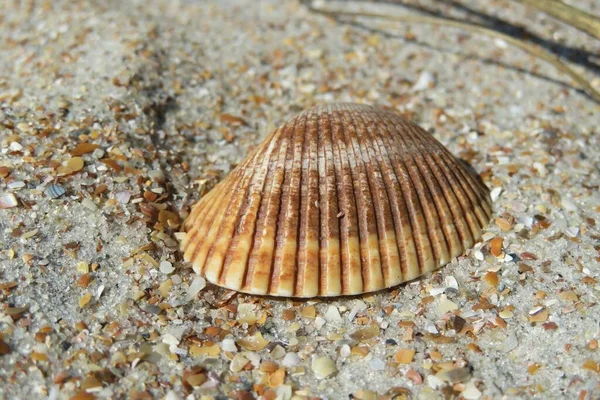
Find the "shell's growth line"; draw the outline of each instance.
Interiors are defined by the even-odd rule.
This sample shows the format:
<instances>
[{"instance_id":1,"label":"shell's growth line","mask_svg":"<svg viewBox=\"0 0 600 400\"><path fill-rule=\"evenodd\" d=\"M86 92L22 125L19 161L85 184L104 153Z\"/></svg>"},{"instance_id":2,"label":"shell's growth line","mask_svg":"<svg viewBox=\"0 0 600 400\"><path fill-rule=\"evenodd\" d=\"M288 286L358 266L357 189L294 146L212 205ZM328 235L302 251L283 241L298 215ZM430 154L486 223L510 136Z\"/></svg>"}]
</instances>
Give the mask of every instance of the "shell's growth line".
<instances>
[{"instance_id":1,"label":"shell's growth line","mask_svg":"<svg viewBox=\"0 0 600 400\"><path fill-rule=\"evenodd\" d=\"M394 286L436 269L462 254L476 242L491 218L492 208L487 187L427 132L390 111L358 104L332 104L314 107L292 118L276 130L240 165L194 206L185 224L186 234L181 244L185 259L193 263L195 271L217 285L247 293L295 297L354 295Z\"/></svg>"}]
</instances>

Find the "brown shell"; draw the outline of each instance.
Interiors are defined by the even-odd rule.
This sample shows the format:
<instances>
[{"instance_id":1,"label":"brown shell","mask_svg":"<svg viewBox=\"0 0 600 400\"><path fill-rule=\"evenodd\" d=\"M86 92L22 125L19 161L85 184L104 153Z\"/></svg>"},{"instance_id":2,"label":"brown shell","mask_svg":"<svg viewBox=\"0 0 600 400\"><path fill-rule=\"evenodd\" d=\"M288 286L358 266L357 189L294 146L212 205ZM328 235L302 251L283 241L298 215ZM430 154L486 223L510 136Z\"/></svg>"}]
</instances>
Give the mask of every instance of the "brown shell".
<instances>
[{"instance_id":1,"label":"brown shell","mask_svg":"<svg viewBox=\"0 0 600 400\"><path fill-rule=\"evenodd\" d=\"M488 188L431 135L416 125L387 110L356 104L333 104L314 107L294 117L270 134L252 154L194 206L185 224L187 233L182 242L185 260L192 262L195 271L217 285L247 293L278 296L299 297L353 295L391 287L434 270L462 254L480 238L482 228L488 224L492 211Z\"/></svg>"}]
</instances>

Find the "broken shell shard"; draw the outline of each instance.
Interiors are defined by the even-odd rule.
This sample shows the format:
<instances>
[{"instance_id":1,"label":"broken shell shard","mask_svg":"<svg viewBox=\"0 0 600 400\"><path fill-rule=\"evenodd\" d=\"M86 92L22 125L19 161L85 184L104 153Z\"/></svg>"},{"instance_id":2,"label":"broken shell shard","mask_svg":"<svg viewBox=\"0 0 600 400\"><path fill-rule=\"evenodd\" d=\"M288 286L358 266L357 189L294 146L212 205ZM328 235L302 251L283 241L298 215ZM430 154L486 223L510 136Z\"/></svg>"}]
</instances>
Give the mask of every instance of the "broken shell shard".
<instances>
[{"instance_id":1,"label":"broken shell shard","mask_svg":"<svg viewBox=\"0 0 600 400\"><path fill-rule=\"evenodd\" d=\"M279 296L304 297L353 295L392 287L438 268L472 247L491 218L492 209L488 188L442 145L423 129L388 110L355 104L333 104L313 107L292 118L273 132L243 162L194 206L184 225L186 232L181 244L185 259L193 264L194 270L216 285L247 293Z\"/></svg>"}]
</instances>

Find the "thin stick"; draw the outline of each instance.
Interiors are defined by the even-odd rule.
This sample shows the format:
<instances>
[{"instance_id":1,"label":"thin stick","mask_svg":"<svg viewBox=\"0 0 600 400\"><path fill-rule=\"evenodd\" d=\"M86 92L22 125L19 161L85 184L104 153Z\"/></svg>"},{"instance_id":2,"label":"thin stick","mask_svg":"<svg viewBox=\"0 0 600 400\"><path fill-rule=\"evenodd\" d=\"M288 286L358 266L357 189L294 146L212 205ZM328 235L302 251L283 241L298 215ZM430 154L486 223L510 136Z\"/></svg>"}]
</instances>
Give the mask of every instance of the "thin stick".
<instances>
[{"instance_id":1,"label":"thin stick","mask_svg":"<svg viewBox=\"0 0 600 400\"><path fill-rule=\"evenodd\" d=\"M600 92L596 91L588 82L587 80L565 64L561 62L559 58L535 45L523 42L510 36L494 30L490 29L478 24L467 23L455 20L450 20L432 16L413 15L409 16L392 15L363 11L331 10L327 10L313 7L309 2L308 6L311 11L325 15L336 17L341 16L350 16L357 17L364 16L409 23L419 23L454 27L476 32L492 37L499 38L514 46L519 48L530 54L547 62L563 73L569 76L576 82L579 87L597 102L600 103Z\"/></svg>"},{"instance_id":2,"label":"thin stick","mask_svg":"<svg viewBox=\"0 0 600 400\"><path fill-rule=\"evenodd\" d=\"M598 39L600 39L600 19L597 17L584 11L564 3L558 0L520 0L525 4L538 9L572 26L593 36Z\"/></svg>"}]
</instances>

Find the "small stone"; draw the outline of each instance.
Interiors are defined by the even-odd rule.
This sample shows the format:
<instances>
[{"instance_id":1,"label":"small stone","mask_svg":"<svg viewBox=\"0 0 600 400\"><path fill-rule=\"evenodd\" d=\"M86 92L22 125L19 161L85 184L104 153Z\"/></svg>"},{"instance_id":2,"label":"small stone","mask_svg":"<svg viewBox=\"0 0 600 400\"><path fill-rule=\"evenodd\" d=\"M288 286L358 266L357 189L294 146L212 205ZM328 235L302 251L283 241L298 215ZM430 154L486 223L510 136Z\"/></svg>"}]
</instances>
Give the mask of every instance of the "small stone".
<instances>
[{"instance_id":1,"label":"small stone","mask_svg":"<svg viewBox=\"0 0 600 400\"><path fill-rule=\"evenodd\" d=\"M81 203L82 205L92 211L98 210L96 205L92 200L88 198L84 198Z\"/></svg>"},{"instance_id":2,"label":"small stone","mask_svg":"<svg viewBox=\"0 0 600 400\"><path fill-rule=\"evenodd\" d=\"M369 366L371 370L376 371L382 371L385 369L385 365L386 365L384 361L378 358L375 358L369 361Z\"/></svg>"},{"instance_id":3,"label":"small stone","mask_svg":"<svg viewBox=\"0 0 600 400\"><path fill-rule=\"evenodd\" d=\"M236 354L230 364L230 370L233 372L240 372L249 362L249 360L241 354Z\"/></svg>"},{"instance_id":4,"label":"small stone","mask_svg":"<svg viewBox=\"0 0 600 400\"><path fill-rule=\"evenodd\" d=\"M97 149L100 146L96 144L86 143L88 142L84 143L81 143L77 144L75 148L70 152L72 156L81 156L81 155L90 153Z\"/></svg>"},{"instance_id":5,"label":"small stone","mask_svg":"<svg viewBox=\"0 0 600 400\"><path fill-rule=\"evenodd\" d=\"M314 319L316 316L316 308L313 306L306 306L301 308L301 315L306 318L309 318Z\"/></svg>"},{"instance_id":6,"label":"small stone","mask_svg":"<svg viewBox=\"0 0 600 400\"><path fill-rule=\"evenodd\" d=\"M499 237L496 237L490 241L490 252L493 256L498 257L502 254L503 238Z\"/></svg>"},{"instance_id":7,"label":"small stone","mask_svg":"<svg viewBox=\"0 0 600 400\"><path fill-rule=\"evenodd\" d=\"M498 286L499 280L497 273L492 271L487 271L483 278L484 282L491 287L495 288Z\"/></svg>"},{"instance_id":8,"label":"small stone","mask_svg":"<svg viewBox=\"0 0 600 400\"><path fill-rule=\"evenodd\" d=\"M206 287L206 281L203 277L199 276L195 276L193 281L188 290L188 299L194 299L200 291Z\"/></svg>"},{"instance_id":9,"label":"small stone","mask_svg":"<svg viewBox=\"0 0 600 400\"><path fill-rule=\"evenodd\" d=\"M73 157L67 161L67 168L72 172L77 172L81 170L84 166L84 162L82 158L80 157Z\"/></svg>"},{"instance_id":10,"label":"small stone","mask_svg":"<svg viewBox=\"0 0 600 400\"><path fill-rule=\"evenodd\" d=\"M458 309L458 305L455 303L449 300L446 295L441 295L438 305L438 309L441 314L444 314Z\"/></svg>"},{"instance_id":11,"label":"small stone","mask_svg":"<svg viewBox=\"0 0 600 400\"><path fill-rule=\"evenodd\" d=\"M361 389L357 391L353 394L351 398L359 400L377 400L378 395L375 391Z\"/></svg>"},{"instance_id":12,"label":"small stone","mask_svg":"<svg viewBox=\"0 0 600 400\"><path fill-rule=\"evenodd\" d=\"M223 351L230 352L237 352L238 350L234 340L229 338L225 338L221 343L221 348Z\"/></svg>"},{"instance_id":13,"label":"small stone","mask_svg":"<svg viewBox=\"0 0 600 400\"><path fill-rule=\"evenodd\" d=\"M547 309L543 307L537 307L535 308L529 312L529 321L532 322L546 322L549 316L549 314L548 309Z\"/></svg>"},{"instance_id":14,"label":"small stone","mask_svg":"<svg viewBox=\"0 0 600 400\"><path fill-rule=\"evenodd\" d=\"M237 344L246 350L257 351L263 350L269 343L267 340L265 340L260 332L256 332L254 336L253 336L238 340Z\"/></svg>"},{"instance_id":15,"label":"small stone","mask_svg":"<svg viewBox=\"0 0 600 400\"><path fill-rule=\"evenodd\" d=\"M173 282L172 279L166 279L159 287L158 289L160 293L163 298L167 298L169 295L173 286Z\"/></svg>"},{"instance_id":16,"label":"small stone","mask_svg":"<svg viewBox=\"0 0 600 400\"><path fill-rule=\"evenodd\" d=\"M6 209L15 207L18 205L18 201L14 194L10 193L8 193L1 196L0 197L0 209Z\"/></svg>"},{"instance_id":17,"label":"small stone","mask_svg":"<svg viewBox=\"0 0 600 400\"><path fill-rule=\"evenodd\" d=\"M82 273L80 274L85 274L89 272L89 265L86 261L82 261L78 263L77 262L76 268L77 272Z\"/></svg>"},{"instance_id":18,"label":"small stone","mask_svg":"<svg viewBox=\"0 0 600 400\"><path fill-rule=\"evenodd\" d=\"M371 325L371 326L364 328L359 329L352 333L350 336L353 340L363 341L379 336L380 332L380 329L378 325Z\"/></svg>"},{"instance_id":19,"label":"small stone","mask_svg":"<svg viewBox=\"0 0 600 400\"><path fill-rule=\"evenodd\" d=\"M324 379L331 376L337 372L336 364L331 358L324 356L316 358L312 361L311 367L317 379Z\"/></svg>"},{"instance_id":20,"label":"small stone","mask_svg":"<svg viewBox=\"0 0 600 400\"><path fill-rule=\"evenodd\" d=\"M285 355L281 361L281 365L284 367L288 368L292 368L297 366L300 365L301 361L300 357L296 354L298 353L290 352Z\"/></svg>"},{"instance_id":21,"label":"small stone","mask_svg":"<svg viewBox=\"0 0 600 400\"><path fill-rule=\"evenodd\" d=\"M501 187L497 187L493 189L492 189L490 193L490 196L493 202L497 201L502 191L502 189Z\"/></svg>"},{"instance_id":22,"label":"small stone","mask_svg":"<svg viewBox=\"0 0 600 400\"><path fill-rule=\"evenodd\" d=\"M324 315L326 321L331 323L334 324L341 324L342 320L342 318L337 307L330 305Z\"/></svg>"},{"instance_id":23,"label":"small stone","mask_svg":"<svg viewBox=\"0 0 600 400\"><path fill-rule=\"evenodd\" d=\"M412 90L416 92L416 91L420 91L435 87L436 81L435 77L431 72L427 71L423 71L420 75L416 83L413 85Z\"/></svg>"},{"instance_id":24,"label":"small stone","mask_svg":"<svg viewBox=\"0 0 600 400\"><path fill-rule=\"evenodd\" d=\"M496 218L495 222L496 224L501 230L506 231L510 231L512 227L512 225L509 221L504 218L498 217L500 218Z\"/></svg>"},{"instance_id":25,"label":"small stone","mask_svg":"<svg viewBox=\"0 0 600 400\"><path fill-rule=\"evenodd\" d=\"M194 344L190 346L189 350L189 354L194 357L198 357L203 356L211 358L215 358L219 356L221 350L218 344L210 342L200 345Z\"/></svg>"},{"instance_id":26,"label":"small stone","mask_svg":"<svg viewBox=\"0 0 600 400\"><path fill-rule=\"evenodd\" d=\"M45 195L50 198L55 199L59 197L60 197L66 193L66 189L60 185L54 184L49 184L44 191Z\"/></svg>"},{"instance_id":27,"label":"small stone","mask_svg":"<svg viewBox=\"0 0 600 400\"><path fill-rule=\"evenodd\" d=\"M422 375L417 371L413 369L409 369L405 374L406 378L412 381L416 384L421 384L423 381Z\"/></svg>"},{"instance_id":28,"label":"small stone","mask_svg":"<svg viewBox=\"0 0 600 400\"><path fill-rule=\"evenodd\" d=\"M394 355L394 361L398 363L399 364L409 364L413 362L413 359L416 352L414 349L409 349L405 348L397 351Z\"/></svg>"},{"instance_id":29,"label":"small stone","mask_svg":"<svg viewBox=\"0 0 600 400\"><path fill-rule=\"evenodd\" d=\"M159 269L161 273L166 274L171 274L175 269L170 261L162 261L159 265Z\"/></svg>"},{"instance_id":30,"label":"small stone","mask_svg":"<svg viewBox=\"0 0 600 400\"><path fill-rule=\"evenodd\" d=\"M456 383L465 382L471 378L471 372L469 368L465 367L460 367L462 368L458 368L452 369L439 371L435 376L445 382Z\"/></svg>"},{"instance_id":31,"label":"small stone","mask_svg":"<svg viewBox=\"0 0 600 400\"><path fill-rule=\"evenodd\" d=\"M131 192L126 190L122 191L119 191L115 193L115 198L118 202L122 204L126 204L130 201L131 197Z\"/></svg>"},{"instance_id":32,"label":"small stone","mask_svg":"<svg viewBox=\"0 0 600 400\"><path fill-rule=\"evenodd\" d=\"M276 345L271 352L271 357L276 360L278 360L284 357L286 353L285 350L282 346L278 345Z\"/></svg>"},{"instance_id":33,"label":"small stone","mask_svg":"<svg viewBox=\"0 0 600 400\"><path fill-rule=\"evenodd\" d=\"M90 301L92 297L92 294L90 293L86 293L86 294L79 298L79 307L82 308L86 307Z\"/></svg>"},{"instance_id":34,"label":"small stone","mask_svg":"<svg viewBox=\"0 0 600 400\"><path fill-rule=\"evenodd\" d=\"M470 382L466 384L464 389L461 393L461 396L466 400L477 400L482 396L482 392L478 390L474 383Z\"/></svg>"}]
</instances>

